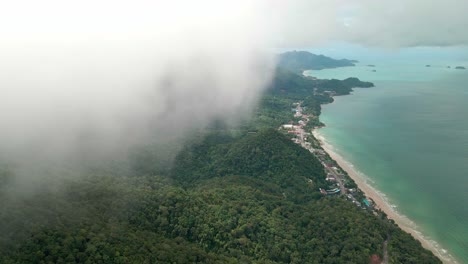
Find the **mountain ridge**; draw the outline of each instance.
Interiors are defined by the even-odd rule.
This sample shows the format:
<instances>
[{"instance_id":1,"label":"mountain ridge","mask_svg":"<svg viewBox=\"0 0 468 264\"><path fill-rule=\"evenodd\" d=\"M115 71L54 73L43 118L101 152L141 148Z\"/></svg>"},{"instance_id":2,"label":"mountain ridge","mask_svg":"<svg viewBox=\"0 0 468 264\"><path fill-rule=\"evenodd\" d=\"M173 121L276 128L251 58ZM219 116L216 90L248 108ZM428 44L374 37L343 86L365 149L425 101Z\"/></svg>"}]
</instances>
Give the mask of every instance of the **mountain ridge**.
<instances>
[{"instance_id":1,"label":"mountain ridge","mask_svg":"<svg viewBox=\"0 0 468 264\"><path fill-rule=\"evenodd\" d=\"M355 66L356 60L342 59L334 59L330 57L323 55L318 55L305 51L288 51L278 55L278 66L289 70L295 73L302 74L306 70L319 70L329 68L346 67Z\"/></svg>"}]
</instances>

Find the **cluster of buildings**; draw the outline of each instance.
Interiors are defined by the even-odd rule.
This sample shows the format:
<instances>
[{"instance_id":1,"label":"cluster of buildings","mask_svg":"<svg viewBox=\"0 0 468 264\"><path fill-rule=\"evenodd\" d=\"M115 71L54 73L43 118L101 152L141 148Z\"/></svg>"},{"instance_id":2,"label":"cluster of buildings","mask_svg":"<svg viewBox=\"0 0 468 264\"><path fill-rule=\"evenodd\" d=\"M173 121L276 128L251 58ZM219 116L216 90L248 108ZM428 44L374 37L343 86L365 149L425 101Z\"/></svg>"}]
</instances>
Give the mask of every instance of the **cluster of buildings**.
<instances>
[{"instance_id":1,"label":"cluster of buildings","mask_svg":"<svg viewBox=\"0 0 468 264\"><path fill-rule=\"evenodd\" d=\"M320 188L319 191L324 195L345 195L348 199L361 208L372 208L371 202L365 198L359 201L355 198L356 189L347 189L344 184L345 176L339 167L337 167L336 163L330 160L328 155L323 149L317 148L313 148L309 138L311 134L305 131L305 127L311 118L307 115L303 114L303 109L300 101L292 106L296 106L292 110L294 113L294 117L302 118L295 124L285 124L280 127L280 129L286 130L288 134L293 134L292 141L310 151L322 164L327 174L326 179L331 184L328 190ZM314 145L319 145L316 141Z\"/></svg>"}]
</instances>

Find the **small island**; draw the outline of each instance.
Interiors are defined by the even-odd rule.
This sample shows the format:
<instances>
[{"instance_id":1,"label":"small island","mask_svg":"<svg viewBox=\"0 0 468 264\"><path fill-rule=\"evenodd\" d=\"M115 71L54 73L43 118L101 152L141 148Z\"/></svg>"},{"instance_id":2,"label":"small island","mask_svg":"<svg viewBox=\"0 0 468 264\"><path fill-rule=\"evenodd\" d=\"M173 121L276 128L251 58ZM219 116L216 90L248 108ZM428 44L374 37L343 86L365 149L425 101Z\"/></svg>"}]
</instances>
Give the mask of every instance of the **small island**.
<instances>
[{"instance_id":1,"label":"small island","mask_svg":"<svg viewBox=\"0 0 468 264\"><path fill-rule=\"evenodd\" d=\"M429 65L424 66L427 67L431 67L431 65L427 64Z\"/></svg>"},{"instance_id":2,"label":"small island","mask_svg":"<svg viewBox=\"0 0 468 264\"><path fill-rule=\"evenodd\" d=\"M373 64L369 64L366 66L371 67L377 67Z\"/></svg>"},{"instance_id":3,"label":"small island","mask_svg":"<svg viewBox=\"0 0 468 264\"><path fill-rule=\"evenodd\" d=\"M459 69L463 70L467 69L463 66L458 66L456 67L455 68L455 69Z\"/></svg>"}]
</instances>

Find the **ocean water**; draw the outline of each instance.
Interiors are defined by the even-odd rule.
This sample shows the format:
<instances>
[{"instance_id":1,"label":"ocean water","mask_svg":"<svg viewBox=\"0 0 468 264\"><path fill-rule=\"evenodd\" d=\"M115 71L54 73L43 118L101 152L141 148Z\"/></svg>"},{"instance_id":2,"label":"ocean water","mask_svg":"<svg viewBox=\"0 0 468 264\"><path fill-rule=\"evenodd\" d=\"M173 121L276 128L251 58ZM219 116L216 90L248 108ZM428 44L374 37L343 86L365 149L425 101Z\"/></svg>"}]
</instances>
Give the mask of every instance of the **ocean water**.
<instances>
[{"instance_id":1,"label":"ocean water","mask_svg":"<svg viewBox=\"0 0 468 264\"><path fill-rule=\"evenodd\" d=\"M419 60L385 60L377 62L375 67L368 67L366 61L355 67L341 68L306 72L307 75L323 78L338 78L357 77L363 80L375 82L376 87L367 89L355 89L352 95L335 97L334 103L323 106L321 119L327 126L319 131L339 154L350 162L369 179L372 186L381 191L398 212L413 221L422 234L461 263L468 263L468 70L455 70L454 66L461 65L468 66L468 62L440 60L434 62Z\"/></svg>"}]
</instances>

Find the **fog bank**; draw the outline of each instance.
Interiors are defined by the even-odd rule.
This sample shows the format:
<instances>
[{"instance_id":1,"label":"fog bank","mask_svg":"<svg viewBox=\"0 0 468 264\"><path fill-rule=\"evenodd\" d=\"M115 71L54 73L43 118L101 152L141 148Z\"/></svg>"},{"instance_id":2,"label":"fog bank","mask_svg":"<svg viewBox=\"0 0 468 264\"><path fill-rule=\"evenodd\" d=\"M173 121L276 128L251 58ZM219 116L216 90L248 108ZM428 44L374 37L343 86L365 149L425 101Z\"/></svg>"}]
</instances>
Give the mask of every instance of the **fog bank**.
<instances>
[{"instance_id":1,"label":"fog bank","mask_svg":"<svg viewBox=\"0 0 468 264\"><path fill-rule=\"evenodd\" d=\"M233 4L220 4L216 1L199 1L195 4L187 1L162 2L90 1L79 2L48 1L40 3L28 2L29 8L16 4L20 17L9 16L11 22L15 22L14 27L2 27L0 61L0 157L3 162L13 162L20 167L51 162L67 162L81 158L92 159L113 158L117 155L124 155L129 148L145 143L177 139L195 129L202 128L215 118L234 121L245 116L271 78L272 58L263 53L262 31L248 15L257 8L246 1Z\"/></svg>"},{"instance_id":2,"label":"fog bank","mask_svg":"<svg viewBox=\"0 0 468 264\"><path fill-rule=\"evenodd\" d=\"M91 160L124 155L129 148L150 142L162 142L183 137L195 129L202 128L214 119L223 119L233 122L247 116L271 79L274 57L265 51L280 47L309 47L335 40L350 41L359 44L394 48L412 46L451 45L467 45L468 37L464 32L468 20L462 12L467 3L461 0L433 1L429 6L426 1L395 1L388 3L363 0L359 1L323 0L312 1L298 0L218 1L212 0L190 1L61 1L55 0L37 1L21 0L0 4L0 159L2 163L13 163L20 167L34 167L38 164L66 162L83 158Z\"/></svg>"}]
</instances>

